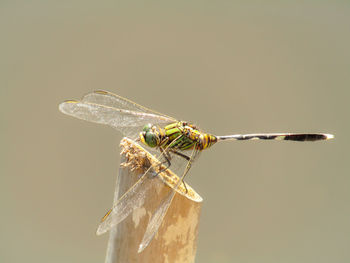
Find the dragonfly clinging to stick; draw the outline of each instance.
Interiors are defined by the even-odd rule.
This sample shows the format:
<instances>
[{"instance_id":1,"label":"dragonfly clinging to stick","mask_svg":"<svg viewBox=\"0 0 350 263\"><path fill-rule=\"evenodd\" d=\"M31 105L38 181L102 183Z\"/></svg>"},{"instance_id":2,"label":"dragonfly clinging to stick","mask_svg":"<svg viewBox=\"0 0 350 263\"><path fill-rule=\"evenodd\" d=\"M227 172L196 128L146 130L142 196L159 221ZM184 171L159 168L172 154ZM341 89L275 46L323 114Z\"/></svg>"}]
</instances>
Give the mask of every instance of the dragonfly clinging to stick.
<instances>
[{"instance_id":1,"label":"dragonfly clinging to stick","mask_svg":"<svg viewBox=\"0 0 350 263\"><path fill-rule=\"evenodd\" d=\"M108 125L120 131L124 135L132 139L139 141L144 145L154 149L159 150L159 157L167 168L171 167L174 159L182 159L184 168L179 181L166 198L160 202L158 209L154 212L149 222L142 241L139 248L139 252L146 248L156 233L170 205L175 193L176 189L184 179L195 159L201 151L209 148L216 143L221 141L236 140L275 140L298 141L312 141L327 140L335 137L331 134L317 133L269 133L247 134L239 134L223 136L216 136L202 131L194 125L185 121L180 121L176 119L149 109L127 99L112 93L105 91L95 91L84 96L80 101L74 100L69 100L62 103L59 106L60 111L66 114L81 119L89 121ZM101 234L111 229L127 217L137 206L141 202L135 202L141 197L139 193L143 191L142 184L147 178L146 171L134 185L114 204L112 208L103 218L96 233Z\"/></svg>"}]
</instances>

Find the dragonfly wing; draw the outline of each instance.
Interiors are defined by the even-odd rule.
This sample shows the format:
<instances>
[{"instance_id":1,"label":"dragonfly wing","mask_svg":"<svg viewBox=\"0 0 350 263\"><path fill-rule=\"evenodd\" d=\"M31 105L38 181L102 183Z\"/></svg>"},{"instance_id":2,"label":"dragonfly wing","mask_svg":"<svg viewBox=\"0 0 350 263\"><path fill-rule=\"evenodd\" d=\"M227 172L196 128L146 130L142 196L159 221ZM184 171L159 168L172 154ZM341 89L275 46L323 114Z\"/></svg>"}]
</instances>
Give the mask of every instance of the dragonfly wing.
<instances>
[{"instance_id":1,"label":"dragonfly wing","mask_svg":"<svg viewBox=\"0 0 350 263\"><path fill-rule=\"evenodd\" d=\"M184 178L188 172L193 162L198 155L199 154L199 150L194 149L192 152L190 159L187 163L186 167L180 179L176 185L170 191L169 195L163 200L158 208L152 216L149 222L145 233L142 241L139 247L138 253L142 252L149 244L157 232L161 224L162 223L167 211L175 195L177 189L182 182Z\"/></svg>"},{"instance_id":2,"label":"dragonfly wing","mask_svg":"<svg viewBox=\"0 0 350 263\"><path fill-rule=\"evenodd\" d=\"M169 207L176 192L172 190L170 195L164 201L157 210L152 216L148 225L142 241L139 247L138 251L139 253L143 251L149 244L157 232L160 226Z\"/></svg>"},{"instance_id":3,"label":"dragonfly wing","mask_svg":"<svg viewBox=\"0 0 350 263\"><path fill-rule=\"evenodd\" d=\"M142 206L146 198L146 193L151 185L151 184L147 178L147 171L117 202L112 209L108 211L106 215L102 218L101 222L98 227L96 234L100 235L108 231L115 226L125 219L133 210Z\"/></svg>"},{"instance_id":4,"label":"dragonfly wing","mask_svg":"<svg viewBox=\"0 0 350 263\"><path fill-rule=\"evenodd\" d=\"M116 108L109 106L87 102L71 100L61 103L59 106L60 111L66 114L74 117L92 122L108 125L122 132L124 135L134 139L137 138L138 134L142 129L143 126L149 123L156 124L163 124L172 123L173 119L151 113L139 112L124 109Z\"/></svg>"},{"instance_id":5,"label":"dragonfly wing","mask_svg":"<svg viewBox=\"0 0 350 263\"><path fill-rule=\"evenodd\" d=\"M97 235L100 235L108 231L115 226L125 219L133 210L142 206L147 198L146 193L149 192L149 188L157 181L151 179L155 175L150 171L156 166L151 165L143 174L133 186L127 190L113 206L106 214L102 219L98 227L97 231ZM164 162L164 152L160 153L156 159L161 161L159 162ZM150 174L151 178L149 178L149 172ZM158 181L160 183L162 181Z\"/></svg>"},{"instance_id":6,"label":"dragonfly wing","mask_svg":"<svg viewBox=\"0 0 350 263\"><path fill-rule=\"evenodd\" d=\"M151 113L153 114L162 116L172 120L172 122L176 122L176 119L173 118L147 108L136 103L132 101L115 94L107 91L99 90L91 93L87 94L82 98L82 102L86 102L91 103L103 105L111 107L123 109L140 112Z\"/></svg>"}]
</instances>

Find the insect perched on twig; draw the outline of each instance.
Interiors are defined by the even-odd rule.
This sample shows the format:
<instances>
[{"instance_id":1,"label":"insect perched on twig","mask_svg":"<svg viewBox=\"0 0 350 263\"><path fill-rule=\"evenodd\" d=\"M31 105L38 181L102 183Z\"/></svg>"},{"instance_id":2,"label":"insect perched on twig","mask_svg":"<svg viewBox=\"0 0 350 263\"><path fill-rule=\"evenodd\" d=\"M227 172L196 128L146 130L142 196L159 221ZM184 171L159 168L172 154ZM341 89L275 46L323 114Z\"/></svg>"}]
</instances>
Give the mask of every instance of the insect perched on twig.
<instances>
[{"instance_id":1,"label":"insect perched on twig","mask_svg":"<svg viewBox=\"0 0 350 263\"><path fill-rule=\"evenodd\" d=\"M105 91L95 91L84 96L80 101L72 100L65 101L59 105L60 111L66 114L81 119L89 121L108 125L122 132L125 136L139 141L143 144L151 148L157 149L161 152L158 157L168 168L173 165L173 159L182 160L179 165L183 170L179 182L165 199L161 201L159 207L153 214L149 222L142 241L139 247L139 252L143 251L154 237L170 205L175 193L175 190L184 179L191 166L201 151L209 148L216 143L221 141L236 140L278 140L301 141L314 141L332 139L334 135L319 133L283 133L241 134L222 136L217 136L203 132L194 125L188 122L176 120L176 119L154 111L115 94ZM104 216L96 233L101 234L109 230L128 216L137 206L137 199L141 195L137 195L142 189L142 182L147 179L146 172L114 205L110 211Z\"/></svg>"}]
</instances>

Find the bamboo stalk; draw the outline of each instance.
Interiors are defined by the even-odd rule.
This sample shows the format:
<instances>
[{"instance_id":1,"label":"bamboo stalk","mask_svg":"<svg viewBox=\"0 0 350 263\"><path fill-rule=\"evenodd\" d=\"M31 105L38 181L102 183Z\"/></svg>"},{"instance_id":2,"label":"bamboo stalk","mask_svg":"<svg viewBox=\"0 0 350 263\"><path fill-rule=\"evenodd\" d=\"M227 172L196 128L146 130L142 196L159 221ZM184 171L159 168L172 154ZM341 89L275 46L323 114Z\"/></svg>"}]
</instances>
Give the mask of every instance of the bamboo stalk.
<instances>
[{"instance_id":1,"label":"bamboo stalk","mask_svg":"<svg viewBox=\"0 0 350 263\"><path fill-rule=\"evenodd\" d=\"M173 262L190 263L194 262L195 258L200 212L202 199L191 187L187 185L188 193L182 184L178 187L177 192L156 235L147 248L141 253L137 252L141 241L146 230L148 222L159 203L159 201L169 195L170 188L175 186L179 178L168 169L157 176L148 178L147 197L145 202L141 207L136 209L123 221L110 231L105 263L125 263L150 262L154 263ZM147 169L151 165L160 163L156 158L130 139L124 138L121 142L121 162L115 191L114 202L116 202L138 179Z\"/></svg>"}]
</instances>

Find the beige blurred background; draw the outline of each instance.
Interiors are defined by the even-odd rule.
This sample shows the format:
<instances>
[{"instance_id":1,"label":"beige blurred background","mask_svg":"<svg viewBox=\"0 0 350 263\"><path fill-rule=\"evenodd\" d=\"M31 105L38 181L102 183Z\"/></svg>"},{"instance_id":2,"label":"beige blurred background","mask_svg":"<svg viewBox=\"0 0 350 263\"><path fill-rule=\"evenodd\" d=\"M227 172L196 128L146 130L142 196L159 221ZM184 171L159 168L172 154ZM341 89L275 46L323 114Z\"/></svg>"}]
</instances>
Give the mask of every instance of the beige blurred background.
<instances>
[{"instance_id":1,"label":"beige blurred background","mask_svg":"<svg viewBox=\"0 0 350 263\"><path fill-rule=\"evenodd\" d=\"M86 93L98 89L109 90L166 114L196 123L204 130L217 134L290 131L295 132L320 132L335 133L334 141L313 143L267 142L246 142L222 143L203 153L187 180L204 198L196 262L247 262L251 263L290 262L350 262L349 160L350 6L348 1L266 1L250 1L165 1L0 1L1 57L0 61L1 111L1 213L0 262L103 262L108 236L96 237L95 231L100 219L111 205L119 161L118 143L123 136L110 128L68 117L58 111L58 104L67 99L77 99Z\"/></svg>"}]
</instances>

